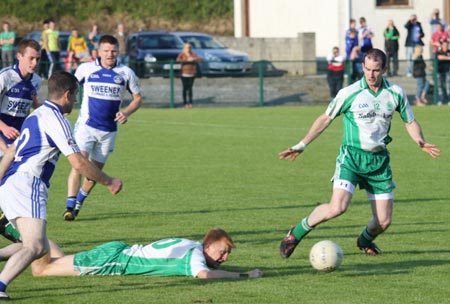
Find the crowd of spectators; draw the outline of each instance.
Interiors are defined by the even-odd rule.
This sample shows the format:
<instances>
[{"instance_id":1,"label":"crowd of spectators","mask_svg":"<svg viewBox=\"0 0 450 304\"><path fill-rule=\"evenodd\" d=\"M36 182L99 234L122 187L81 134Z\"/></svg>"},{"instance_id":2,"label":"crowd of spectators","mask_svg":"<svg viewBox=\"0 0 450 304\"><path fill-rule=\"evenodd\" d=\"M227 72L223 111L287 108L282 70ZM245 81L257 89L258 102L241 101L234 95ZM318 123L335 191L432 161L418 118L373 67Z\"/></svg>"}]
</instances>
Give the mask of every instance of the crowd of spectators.
<instances>
[{"instance_id":1,"label":"crowd of spectators","mask_svg":"<svg viewBox=\"0 0 450 304\"><path fill-rule=\"evenodd\" d=\"M427 79L426 68L426 64L423 57L423 50L428 40L424 40L425 35L421 23L418 19L416 14L412 14L403 27L408 31L404 40L406 64L404 75L399 73L399 61L398 57L400 38L400 33L393 20L388 20L386 28L383 31L384 43L384 49L387 56L387 77L399 76L414 77L417 81L417 88L415 104L421 106L428 104L426 97L427 92L430 88L430 84ZM430 29L432 34L428 41L430 47L431 59L437 61L437 68L436 72L438 76L439 100L438 105L446 104L450 104L450 78L449 74L450 66L450 53L448 46L450 39L450 27L448 27L444 19L440 18L440 13L438 9L434 9L429 20ZM365 17L359 18L359 28L355 19L350 19L349 23L349 27L345 34L346 56L346 60L351 63L351 80L355 81L361 78L362 74L362 68L361 64L365 54L369 49L373 48L372 39L375 35L373 30L368 26ZM329 74L331 73L330 69L336 69L336 63L328 59ZM334 58L330 54L327 58ZM335 46L332 52L335 52Z\"/></svg>"}]
</instances>

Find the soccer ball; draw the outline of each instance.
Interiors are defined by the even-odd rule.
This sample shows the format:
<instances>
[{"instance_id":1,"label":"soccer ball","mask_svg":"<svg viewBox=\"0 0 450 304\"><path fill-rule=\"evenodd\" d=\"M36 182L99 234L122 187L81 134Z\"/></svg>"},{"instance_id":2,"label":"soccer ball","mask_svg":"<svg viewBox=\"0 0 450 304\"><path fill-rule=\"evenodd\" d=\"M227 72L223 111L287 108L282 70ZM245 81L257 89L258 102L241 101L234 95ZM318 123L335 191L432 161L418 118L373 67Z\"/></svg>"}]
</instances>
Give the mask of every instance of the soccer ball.
<instances>
[{"instance_id":1,"label":"soccer ball","mask_svg":"<svg viewBox=\"0 0 450 304\"><path fill-rule=\"evenodd\" d=\"M343 255L343 251L341 247L337 244L329 240L324 240L315 244L311 249L309 257L311 265L317 270L323 272L331 272L337 269L340 265L342 261Z\"/></svg>"}]
</instances>

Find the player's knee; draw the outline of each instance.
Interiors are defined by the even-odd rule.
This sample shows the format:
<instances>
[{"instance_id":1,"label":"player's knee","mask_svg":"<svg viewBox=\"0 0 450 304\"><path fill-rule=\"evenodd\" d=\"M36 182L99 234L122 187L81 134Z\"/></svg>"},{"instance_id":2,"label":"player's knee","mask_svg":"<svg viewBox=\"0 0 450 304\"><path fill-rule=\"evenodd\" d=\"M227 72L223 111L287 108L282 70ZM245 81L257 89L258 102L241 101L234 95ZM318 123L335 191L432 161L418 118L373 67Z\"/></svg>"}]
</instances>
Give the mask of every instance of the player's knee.
<instances>
[{"instance_id":1,"label":"player's knee","mask_svg":"<svg viewBox=\"0 0 450 304\"><path fill-rule=\"evenodd\" d=\"M330 218L333 218L341 215L346 212L347 209L346 206L342 205L333 205L335 206L330 206L329 210L329 214Z\"/></svg>"},{"instance_id":2,"label":"player's knee","mask_svg":"<svg viewBox=\"0 0 450 304\"><path fill-rule=\"evenodd\" d=\"M391 219L390 217L388 218L383 219L378 222L379 228L383 231L387 230L391 224Z\"/></svg>"}]
</instances>

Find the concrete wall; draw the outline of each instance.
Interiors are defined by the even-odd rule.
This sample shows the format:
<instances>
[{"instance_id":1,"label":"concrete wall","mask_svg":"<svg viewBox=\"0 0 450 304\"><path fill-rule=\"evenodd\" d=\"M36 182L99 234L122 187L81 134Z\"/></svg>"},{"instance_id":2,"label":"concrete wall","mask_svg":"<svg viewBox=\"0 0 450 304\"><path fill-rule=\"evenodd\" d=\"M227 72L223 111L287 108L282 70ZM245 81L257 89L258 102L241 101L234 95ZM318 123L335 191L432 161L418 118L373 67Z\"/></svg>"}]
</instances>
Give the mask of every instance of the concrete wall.
<instances>
[{"instance_id":1,"label":"concrete wall","mask_svg":"<svg viewBox=\"0 0 450 304\"><path fill-rule=\"evenodd\" d=\"M217 37L224 45L237 50L243 51L248 53L251 61L267 60L272 61L287 61L285 62L278 62L276 66L287 70L292 74L297 75L316 74L316 66L315 33L299 33L297 37L293 38L253 38ZM299 61L311 61L309 62L297 62Z\"/></svg>"},{"instance_id":2,"label":"concrete wall","mask_svg":"<svg viewBox=\"0 0 450 304\"><path fill-rule=\"evenodd\" d=\"M317 57L324 58L330 51L333 46L338 46L345 51L345 32L348 27L348 19L353 18L358 19L364 15L368 24L376 34L373 41L375 47L384 49L384 42L383 31L389 19L393 20L400 32L400 48L399 53L400 59L405 59L404 43L406 38L406 30L404 26L412 13L416 14L423 27L425 34L424 42L428 44L431 36L430 27L428 21L433 8L437 8L444 12L444 0L409 0L410 6L384 8L375 6L376 0L317 0L313 1L307 0L249 0L249 12L248 16L249 22L250 38L295 38L300 33L315 33L315 48ZM235 37L242 37L244 33L245 11L243 6L244 0L235 0ZM425 48L425 58L429 58L429 48Z\"/></svg>"}]
</instances>

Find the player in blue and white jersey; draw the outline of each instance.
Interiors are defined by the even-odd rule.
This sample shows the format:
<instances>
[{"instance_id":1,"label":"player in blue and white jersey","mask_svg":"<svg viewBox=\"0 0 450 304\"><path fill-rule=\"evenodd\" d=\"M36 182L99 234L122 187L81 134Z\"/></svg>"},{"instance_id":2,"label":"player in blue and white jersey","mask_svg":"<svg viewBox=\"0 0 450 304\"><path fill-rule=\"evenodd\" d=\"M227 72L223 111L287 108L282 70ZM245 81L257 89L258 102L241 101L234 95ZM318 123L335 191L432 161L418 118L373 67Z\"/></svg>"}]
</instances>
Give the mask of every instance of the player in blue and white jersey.
<instances>
[{"instance_id":1,"label":"player in blue and white jersey","mask_svg":"<svg viewBox=\"0 0 450 304\"><path fill-rule=\"evenodd\" d=\"M72 134L72 126L65 116L71 112L78 93L78 81L72 74L65 72L54 72L48 82L48 98L44 104L27 117L22 126L19 137L11 147L16 147L14 159L2 179L0 189L0 206L7 218L20 233L22 242L13 244L1 249L4 258L9 258L0 275L0 300L9 299L5 291L8 284L14 279L35 260L43 256L49 249L49 243L46 234L48 190L50 183L50 179L55 169L56 164L61 153L66 156L71 166L85 176L106 186L111 193L115 194L121 191L122 181L107 175L100 170L81 154ZM4 166L8 158L4 157L0 167Z\"/></svg>"},{"instance_id":2,"label":"player in blue and white jersey","mask_svg":"<svg viewBox=\"0 0 450 304\"><path fill-rule=\"evenodd\" d=\"M105 243L90 250L65 256L62 251L56 244L52 243L50 252L46 256L32 263L32 275L37 276L69 276L92 275L133 275L156 276L189 276L203 279L226 278L257 278L263 275L262 271L255 269L244 273L218 270L221 264L227 261L234 244L228 233L219 228L209 230L202 243L182 238L170 238L157 241L144 246L139 244L131 245L117 241ZM0 249L0 257L4 253Z\"/></svg>"},{"instance_id":3,"label":"player in blue and white jersey","mask_svg":"<svg viewBox=\"0 0 450 304\"><path fill-rule=\"evenodd\" d=\"M318 225L342 214L347 210L355 190L358 185L361 189L365 189L371 204L372 218L357 239L357 247L367 255L378 255L381 251L373 241L390 226L392 218L394 184L390 164L390 156L386 146L393 140L389 135L393 115L398 112L405 125L407 132L420 149L434 158L440 156L440 150L434 145L425 141L422 130L413 113L404 90L383 78L386 68L386 56L380 49L372 49L367 52L363 62L364 77L357 82L339 91L337 95L330 103L326 111L315 120L307 134L298 144L279 153L280 160L294 160L305 150L306 146L318 137L331 123L338 116L343 115L343 139L339 154L336 160L336 167L333 179L333 192L329 203L319 205L297 225L291 228L286 236L280 244L280 255L284 258L288 258L302 239L314 228Z\"/></svg>"},{"instance_id":4,"label":"player in blue and white jersey","mask_svg":"<svg viewBox=\"0 0 450 304\"><path fill-rule=\"evenodd\" d=\"M42 79L35 73L39 65L40 53L40 47L39 43L32 39L24 39L19 42L17 49L17 55L18 63L4 69L0 71L0 136L7 144L11 144L18 136L23 122L30 112L31 107L38 108L37 93L41 87Z\"/></svg>"},{"instance_id":5,"label":"player in blue and white jersey","mask_svg":"<svg viewBox=\"0 0 450 304\"><path fill-rule=\"evenodd\" d=\"M141 106L141 97L138 79L133 71L128 67L117 63L118 49L118 40L110 35L104 35L99 41L99 57L94 61L82 64L77 68L75 75L83 86L83 99L81 109L75 127L75 138L83 155L89 158L98 168L103 169L109 155L113 152L117 135L117 123L125 124L129 116ZM95 185L94 181L84 178L81 186L81 175L75 170L71 170L68 179L68 194L66 202L66 209L63 215L65 220L74 220L84 201ZM128 91L132 96L132 100L126 108L121 109L121 105Z\"/></svg>"}]
</instances>

